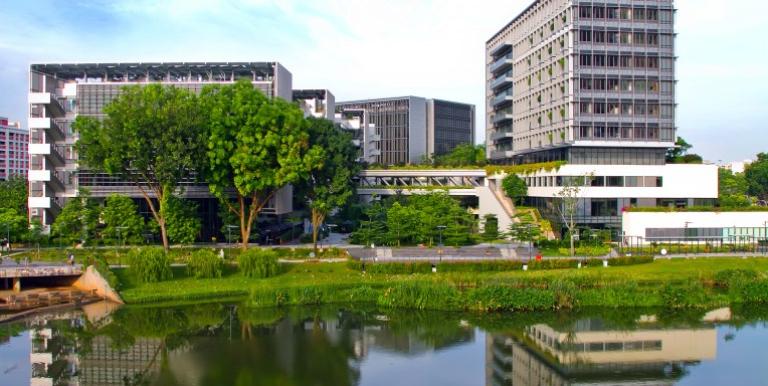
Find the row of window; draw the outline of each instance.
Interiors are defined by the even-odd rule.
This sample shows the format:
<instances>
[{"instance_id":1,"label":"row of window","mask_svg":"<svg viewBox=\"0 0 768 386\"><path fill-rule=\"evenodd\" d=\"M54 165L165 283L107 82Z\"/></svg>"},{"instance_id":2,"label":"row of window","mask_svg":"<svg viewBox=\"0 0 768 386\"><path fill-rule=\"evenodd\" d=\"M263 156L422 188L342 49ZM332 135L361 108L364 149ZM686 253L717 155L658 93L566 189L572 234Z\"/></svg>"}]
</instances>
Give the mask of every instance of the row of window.
<instances>
[{"instance_id":1,"label":"row of window","mask_svg":"<svg viewBox=\"0 0 768 386\"><path fill-rule=\"evenodd\" d=\"M670 104L661 104L654 102L624 100L622 101L587 101L579 103L579 113L583 115L645 116L649 117L674 118L674 105Z\"/></svg>"},{"instance_id":2,"label":"row of window","mask_svg":"<svg viewBox=\"0 0 768 386\"><path fill-rule=\"evenodd\" d=\"M585 43L592 42L596 43L619 44L656 47L660 45L665 47L669 47L673 45L674 38L672 34L660 34L656 32L635 32L631 31L595 30L583 30L578 31L579 41Z\"/></svg>"},{"instance_id":3,"label":"row of window","mask_svg":"<svg viewBox=\"0 0 768 386\"><path fill-rule=\"evenodd\" d=\"M671 94L674 89L674 82L670 81L662 81L652 78L647 79L643 77L627 77L629 78L621 77L609 78L597 77L593 78L589 77L581 77L575 84L582 90L614 91L615 92L659 93L660 91L664 94Z\"/></svg>"},{"instance_id":4,"label":"row of window","mask_svg":"<svg viewBox=\"0 0 768 386\"><path fill-rule=\"evenodd\" d=\"M584 67L613 68L659 69L666 70L673 70L674 59L667 57L660 58L654 55L650 55L646 56L641 54L615 54L593 53L591 54L581 54L579 58L579 64Z\"/></svg>"},{"instance_id":5,"label":"row of window","mask_svg":"<svg viewBox=\"0 0 768 386\"><path fill-rule=\"evenodd\" d=\"M663 177L655 176L594 176L590 177L580 176L544 176L540 177L525 177L526 184L530 187L561 187L566 184L570 186L574 185L579 186L604 187L663 187Z\"/></svg>"},{"instance_id":6,"label":"row of window","mask_svg":"<svg viewBox=\"0 0 768 386\"><path fill-rule=\"evenodd\" d=\"M664 23L668 23L672 22L672 11L665 9L624 7L596 5L598 6L580 6L578 14L581 19L608 19L625 20L648 21L659 21Z\"/></svg>"},{"instance_id":7,"label":"row of window","mask_svg":"<svg viewBox=\"0 0 768 386\"><path fill-rule=\"evenodd\" d=\"M616 126L607 126L603 124L587 124L579 127L576 136L576 140L614 140L637 141L674 141L674 130L671 128L660 128L654 125L650 125L646 126L641 124Z\"/></svg>"}]
</instances>

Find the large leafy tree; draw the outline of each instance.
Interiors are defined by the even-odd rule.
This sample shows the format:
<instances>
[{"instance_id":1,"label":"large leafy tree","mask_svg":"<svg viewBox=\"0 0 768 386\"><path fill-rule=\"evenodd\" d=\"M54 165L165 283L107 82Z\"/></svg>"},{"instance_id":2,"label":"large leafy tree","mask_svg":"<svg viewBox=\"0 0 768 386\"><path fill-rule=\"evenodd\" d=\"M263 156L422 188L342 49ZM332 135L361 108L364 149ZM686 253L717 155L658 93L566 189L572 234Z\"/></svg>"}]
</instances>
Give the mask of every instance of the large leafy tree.
<instances>
[{"instance_id":1,"label":"large leafy tree","mask_svg":"<svg viewBox=\"0 0 768 386\"><path fill-rule=\"evenodd\" d=\"M729 208L730 207L746 207L752 204L750 199L747 195L748 189L748 182L743 173L733 173L729 170L721 168L719 171L719 203L721 207Z\"/></svg>"},{"instance_id":2,"label":"large leafy tree","mask_svg":"<svg viewBox=\"0 0 768 386\"><path fill-rule=\"evenodd\" d=\"M98 229L99 215L101 210L96 201L91 198L88 191L81 190L78 197L69 199L51 226L51 230L52 236L68 244L72 244L80 242L86 243L90 240L98 238Z\"/></svg>"},{"instance_id":3,"label":"large leafy tree","mask_svg":"<svg viewBox=\"0 0 768 386\"><path fill-rule=\"evenodd\" d=\"M673 148L669 149L666 154L666 162L669 163L698 164L700 164L704 161L700 155L688 152L693 148L693 145L684 140L682 137L678 137Z\"/></svg>"},{"instance_id":4,"label":"large leafy tree","mask_svg":"<svg viewBox=\"0 0 768 386\"><path fill-rule=\"evenodd\" d=\"M299 194L307 199L311 213L312 233L314 248L317 249L317 239L319 230L330 212L345 205L354 194L354 183L352 179L361 168L356 161L357 151L351 141L351 136L345 133L330 121L325 119L309 118L308 123L309 140L310 146L322 148L324 154L322 166L309 171L308 178L300 185Z\"/></svg>"},{"instance_id":5,"label":"large leafy tree","mask_svg":"<svg viewBox=\"0 0 768 386\"><path fill-rule=\"evenodd\" d=\"M8 180L0 181L0 209L13 209L18 214L23 216L26 215L27 201L27 182L23 177L17 176L11 176Z\"/></svg>"},{"instance_id":6,"label":"large leafy tree","mask_svg":"<svg viewBox=\"0 0 768 386\"><path fill-rule=\"evenodd\" d=\"M165 198L166 202L162 206L163 215L168 219L168 237L172 242L182 244L192 244L200 232L201 228L201 221L197 214L197 203L174 196L169 196Z\"/></svg>"},{"instance_id":7,"label":"large leafy tree","mask_svg":"<svg viewBox=\"0 0 768 386\"><path fill-rule=\"evenodd\" d=\"M759 197L762 200L768 200L768 153L759 153L757 156L757 160L746 167L744 174L748 184L748 190L749 194Z\"/></svg>"},{"instance_id":8,"label":"large leafy tree","mask_svg":"<svg viewBox=\"0 0 768 386\"><path fill-rule=\"evenodd\" d=\"M105 226L102 232L102 236L107 242L111 243L122 242L126 244L139 244L142 240L142 233L145 228L144 219L139 215L136 203L129 197L117 194L114 194L107 197L105 201L105 205L101 213L101 218Z\"/></svg>"},{"instance_id":9,"label":"large leafy tree","mask_svg":"<svg viewBox=\"0 0 768 386\"><path fill-rule=\"evenodd\" d=\"M142 194L160 230L162 241L165 249L170 248L167 227L168 223L163 206L171 195L180 193L179 183L184 179L194 176L199 167L204 149L202 115L199 110L196 95L187 90L154 84L143 86L130 86L123 88L122 93L103 109L105 116L103 121L79 115L73 126L80 136L77 146L79 161L83 166L101 171L121 178L135 186Z\"/></svg>"},{"instance_id":10,"label":"large leafy tree","mask_svg":"<svg viewBox=\"0 0 768 386\"><path fill-rule=\"evenodd\" d=\"M302 111L296 106L279 98L268 99L247 80L241 80L232 85L215 85L204 88L201 96L202 106L208 118L206 125L209 133L207 140L207 169L206 176L210 191L222 201L232 213L238 216L243 250L247 248L253 224L259 213L279 189L306 179L309 171L321 165L323 153L319 147L310 147L306 124ZM230 202L231 195L235 196L236 202Z\"/></svg>"},{"instance_id":11,"label":"large leafy tree","mask_svg":"<svg viewBox=\"0 0 768 386\"><path fill-rule=\"evenodd\" d=\"M515 174L508 174L502 181L502 188L505 194L512 199L517 205L521 204L523 199L528 195L528 188L524 180Z\"/></svg>"}]
</instances>

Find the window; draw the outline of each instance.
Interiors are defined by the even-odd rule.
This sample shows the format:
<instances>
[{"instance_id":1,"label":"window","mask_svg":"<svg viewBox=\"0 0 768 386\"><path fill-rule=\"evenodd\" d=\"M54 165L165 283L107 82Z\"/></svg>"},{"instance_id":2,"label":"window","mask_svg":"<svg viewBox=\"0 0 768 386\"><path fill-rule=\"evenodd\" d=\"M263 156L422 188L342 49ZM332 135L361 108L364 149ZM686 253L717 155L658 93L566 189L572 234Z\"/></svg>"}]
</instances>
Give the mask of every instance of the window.
<instances>
[{"instance_id":1,"label":"window","mask_svg":"<svg viewBox=\"0 0 768 386\"><path fill-rule=\"evenodd\" d=\"M644 20L646 17L645 9L641 8L635 8L633 11L633 15L635 20Z\"/></svg>"},{"instance_id":2,"label":"window","mask_svg":"<svg viewBox=\"0 0 768 386\"><path fill-rule=\"evenodd\" d=\"M627 92L631 92L633 89L633 84L632 80L627 79L623 79L622 81L621 79L621 91Z\"/></svg>"},{"instance_id":3,"label":"window","mask_svg":"<svg viewBox=\"0 0 768 386\"><path fill-rule=\"evenodd\" d=\"M619 115L620 111L620 104L617 102L608 102L607 105L607 114L612 115Z\"/></svg>"},{"instance_id":4,"label":"window","mask_svg":"<svg viewBox=\"0 0 768 386\"><path fill-rule=\"evenodd\" d=\"M592 64L592 56L590 55L586 55L582 54L581 56L580 54L580 65L585 66L591 66Z\"/></svg>"},{"instance_id":5,"label":"window","mask_svg":"<svg viewBox=\"0 0 768 386\"><path fill-rule=\"evenodd\" d=\"M601 114L601 115L606 113L606 104L603 102L596 102L594 103L593 104L593 113L596 114Z\"/></svg>"},{"instance_id":6,"label":"window","mask_svg":"<svg viewBox=\"0 0 768 386\"><path fill-rule=\"evenodd\" d=\"M580 80L580 89L583 90L592 90L592 79L588 79L582 78Z\"/></svg>"},{"instance_id":7,"label":"window","mask_svg":"<svg viewBox=\"0 0 768 386\"><path fill-rule=\"evenodd\" d=\"M652 46L657 46L659 43L659 36L658 34L654 34L650 33L648 34L647 35L647 45Z\"/></svg>"},{"instance_id":8,"label":"window","mask_svg":"<svg viewBox=\"0 0 768 386\"><path fill-rule=\"evenodd\" d=\"M618 79L608 79L607 82L606 89L610 91L619 91L620 83Z\"/></svg>"},{"instance_id":9,"label":"window","mask_svg":"<svg viewBox=\"0 0 768 386\"><path fill-rule=\"evenodd\" d=\"M646 34L642 32L635 32L633 36L633 43L636 45L645 45L646 43Z\"/></svg>"},{"instance_id":10,"label":"window","mask_svg":"<svg viewBox=\"0 0 768 386\"><path fill-rule=\"evenodd\" d=\"M659 19L661 23L672 23L672 12L669 10L660 10L659 13Z\"/></svg>"},{"instance_id":11,"label":"window","mask_svg":"<svg viewBox=\"0 0 768 386\"><path fill-rule=\"evenodd\" d=\"M617 55L608 55L607 58L607 63L608 67L618 67L619 65L619 56Z\"/></svg>"},{"instance_id":12,"label":"window","mask_svg":"<svg viewBox=\"0 0 768 386\"><path fill-rule=\"evenodd\" d=\"M598 67L605 67L605 55L601 54L596 54L598 55L594 55L593 60L593 66Z\"/></svg>"},{"instance_id":13,"label":"window","mask_svg":"<svg viewBox=\"0 0 768 386\"><path fill-rule=\"evenodd\" d=\"M580 113L585 114L591 114L592 112L592 104L588 102L581 102L580 105Z\"/></svg>"},{"instance_id":14,"label":"window","mask_svg":"<svg viewBox=\"0 0 768 386\"><path fill-rule=\"evenodd\" d=\"M593 37L593 41L596 43L605 43L606 39L606 35L605 31L593 31L592 33Z\"/></svg>"},{"instance_id":15,"label":"window","mask_svg":"<svg viewBox=\"0 0 768 386\"><path fill-rule=\"evenodd\" d=\"M580 30L579 33L579 41L584 42L591 42L592 40L592 31L586 30Z\"/></svg>"},{"instance_id":16,"label":"window","mask_svg":"<svg viewBox=\"0 0 768 386\"><path fill-rule=\"evenodd\" d=\"M609 31L606 33L607 38L607 42L611 44L618 44L619 40L619 32L613 31Z\"/></svg>"},{"instance_id":17,"label":"window","mask_svg":"<svg viewBox=\"0 0 768 386\"><path fill-rule=\"evenodd\" d=\"M621 8L619 12L620 19L627 20L633 19L632 18L632 9L630 8Z\"/></svg>"},{"instance_id":18,"label":"window","mask_svg":"<svg viewBox=\"0 0 768 386\"><path fill-rule=\"evenodd\" d=\"M608 7L606 10L607 18L610 19L618 19L619 17L619 9L616 7Z\"/></svg>"},{"instance_id":19,"label":"window","mask_svg":"<svg viewBox=\"0 0 768 386\"><path fill-rule=\"evenodd\" d=\"M620 40L621 44L632 44L632 33L630 32L621 32L620 35Z\"/></svg>"},{"instance_id":20,"label":"window","mask_svg":"<svg viewBox=\"0 0 768 386\"><path fill-rule=\"evenodd\" d=\"M632 68L632 58L631 56L623 55L620 58L620 67L625 68Z\"/></svg>"},{"instance_id":21,"label":"window","mask_svg":"<svg viewBox=\"0 0 768 386\"><path fill-rule=\"evenodd\" d=\"M646 90L646 81L644 80L635 80L634 88L636 92L645 92Z\"/></svg>"},{"instance_id":22,"label":"window","mask_svg":"<svg viewBox=\"0 0 768 386\"><path fill-rule=\"evenodd\" d=\"M608 138L614 139L618 139L620 136L620 132L619 128L614 126L612 127L609 126L607 130L607 134Z\"/></svg>"},{"instance_id":23,"label":"window","mask_svg":"<svg viewBox=\"0 0 768 386\"><path fill-rule=\"evenodd\" d=\"M593 8L584 6L579 8L579 17L582 18L591 18L592 16L592 9Z\"/></svg>"},{"instance_id":24,"label":"window","mask_svg":"<svg viewBox=\"0 0 768 386\"><path fill-rule=\"evenodd\" d=\"M592 12L593 18L598 19L604 19L605 17L605 8L601 7L593 7Z\"/></svg>"},{"instance_id":25,"label":"window","mask_svg":"<svg viewBox=\"0 0 768 386\"><path fill-rule=\"evenodd\" d=\"M591 131L589 126L581 126L579 129L579 138L586 139L590 138L590 133Z\"/></svg>"},{"instance_id":26,"label":"window","mask_svg":"<svg viewBox=\"0 0 768 386\"><path fill-rule=\"evenodd\" d=\"M594 176L591 181L590 184L590 186L595 187L604 187L605 185L605 177L601 176Z\"/></svg>"},{"instance_id":27,"label":"window","mask_svg":"<svg viewBox=\"0 0 768 386\"><path fill-rule=\"evenodd\" d=\"M624 177L622 176L610 176L606 178L606 186L611 187L623 187L624 185Z\"/></svg>"},{"instance_id":28,"label":"window","mask_svg":"<svg viewBox=\"0 0 768 386\"><path fill-rule=\"evenodd\" d=\"M605 127L603 126L598 126L596 125L593 129L593 134L594 138L605 138Z\"/></svg>"},{"instance_id":29,"label":"window","mask_svg":"<svg viewBox=\"0 0 768 386\"><path fill-rule=\"evenodd\" d=\"M628 187L642 187L643 179L643 177L630 176L626 176L628 177L625 177L625 186Z\"/></svg>"},{"instance_id":30,"label":"window","mask_svg":"<svg viewBox=\"0 0 768 386\"><path fill-rule=\"evenodd\" d=\"M605 90L606 88L606 79L600 78L593 80L593 88L596 90Z\"/></svg>"}]
</instances>

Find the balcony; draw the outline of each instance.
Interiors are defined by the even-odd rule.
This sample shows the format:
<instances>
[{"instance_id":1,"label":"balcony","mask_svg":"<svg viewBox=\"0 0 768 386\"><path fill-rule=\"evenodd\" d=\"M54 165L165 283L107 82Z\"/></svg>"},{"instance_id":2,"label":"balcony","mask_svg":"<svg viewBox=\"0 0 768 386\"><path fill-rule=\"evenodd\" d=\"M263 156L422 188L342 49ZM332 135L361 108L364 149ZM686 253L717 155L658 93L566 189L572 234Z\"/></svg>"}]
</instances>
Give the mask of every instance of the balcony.
<instances>
[{"instance_id":1,"label":"balcony","mask_svg":"<svg viewBox=\"0 0 768 386\"><path fill-rule=\"evenodd\" d=\"M494 124L498 124L503 122L510 121L513 119L513 114L509 111L500 111L495 114L493 118L493 122Z\"/></svg>"},{"instance_id":2,"label":"balcony","mask_svg":"<svg viewBox=\"0 0 768 386\"><path fill-rule=\"evenodd\" d=\"M511 50L512 48L512 43L507 41L504 41L489 51L489 54L494 57L498 56L499 55Z\"/></svg>"},{"instance_id":3,"label":"balcony","mask_svg":"<svg viewBox=\"0 0 768 386\"><path fill-rule=\"evenodd\" d=\"M492 101L492 106L495 107L504 103L513 101L513 94L511 89L506 91L505 91L495 96Z\"/></svg>"},{"instance_id":4,"label":"balcony","mask_svg":"<svg viewBox=\"0 0 768 386\"><path fill-rule=\"evenodd\" d=\"M497 141L503 139L512 138L514 137L512 132L510 131L495 131L491 136L491 140L493 141Z\"/></svg>"},{"instance_id":5,"label":"balcony","mask_svg":"<svg viewBox=\"0 0 768 386\"><path fill-rule=\"evenodd\" d=\"M54 94L42 92L30 92L28 98L30 104L41 104L46 106L51 115L55 117L61 117L65 116L66 112L65 106L62 103Z\"/></svg>"},{"instance_id":6,"label":"balcony","mask_svg":"<svg viewBox=\"0 0 768 386\"><path fill-rule=\"evenodd\" d=\"M491 89L497 89L503 86L509 85L513 83L513 80L511 72L507 72L494 79L490 84Z\"/></svg>"},{"instance_id":7,"label":"balcony","mask_svg":"<svg viewBox=\"0 0 768 386\"><path fill-rule=\"evenodd\" d=\"M497 159L512 158L513 156L513 151L511 150L499 150L495 151L492 151L491 154L490 158L493 159Z\"/></svg>"},{"instance_id":8,"label":"balcony","mask_svg":"<svg viewBox=\"0 0 768 386\"><path fill-rule=\"evenodd\" d=\"M513 62L513 57L512 52L508 54L503 56L492 63L489 67L490 72L493 73L506 69L512 66Z\"/></svg>"},{"instance_id":9,"label":"balcony","mask_svg":"<svg viewBox=\"0 0 768 386\"><path fill-rule=\"evenodd\" d=\"M30 130L37 129L43 129L47 131L51 137L55 140L62 140L66 137L60 126L52 118L44 117L31 117L28 121Z\"/></svg>"},{"instance_id":10,"label":"balcony","mask_svg":"<svg viewBox=\"0 0 768 386\"><path fill-rule=\"evenodd\" d=\"M52 165L57 166L65 166L65 159L58 149L51 144L47 143L30 143L28 149L28 153L31 155L43 155L50 161Z\"/></svg>"}]
</instances>

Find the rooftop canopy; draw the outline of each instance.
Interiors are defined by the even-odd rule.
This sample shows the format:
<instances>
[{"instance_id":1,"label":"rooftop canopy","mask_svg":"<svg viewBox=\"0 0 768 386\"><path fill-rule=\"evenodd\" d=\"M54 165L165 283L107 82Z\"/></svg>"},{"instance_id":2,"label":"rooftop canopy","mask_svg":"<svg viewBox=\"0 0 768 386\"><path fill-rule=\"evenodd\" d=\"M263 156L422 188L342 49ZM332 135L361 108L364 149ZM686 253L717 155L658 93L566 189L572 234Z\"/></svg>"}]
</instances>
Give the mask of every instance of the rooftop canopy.
<instances>
[{"instance_id":1,"label":"rooftop canopy","mask_svg":"<svg viewBox=\"0 0 768 386\"><path fill-rule=\"evenodd\" d=\"M97 78L106 81L147 81L178 80L182 79L191 80L222 80L249 77L255 80L264 80L273 76L276 63L272 62L156 62L154 63L82 63L60 64L30 64L30 71L51 75L61 79L80 79Z\"/></svg>"}]
</instances>

